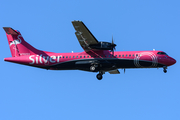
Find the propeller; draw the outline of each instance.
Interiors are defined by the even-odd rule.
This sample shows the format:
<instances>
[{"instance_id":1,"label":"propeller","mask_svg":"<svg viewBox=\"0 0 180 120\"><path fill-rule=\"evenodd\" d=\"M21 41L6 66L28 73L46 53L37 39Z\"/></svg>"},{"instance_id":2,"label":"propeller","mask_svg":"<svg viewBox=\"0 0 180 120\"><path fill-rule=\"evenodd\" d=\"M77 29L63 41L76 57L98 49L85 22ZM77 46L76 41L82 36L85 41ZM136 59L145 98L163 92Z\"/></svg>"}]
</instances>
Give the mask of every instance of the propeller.
<instances>
[{"instance_id":1,"label":"propeller","mask_svg":"<svg viewBox=\"0 0 180 120\"><path fill-rule=\"evenodd\" d=\"M114 56L114 52L116 45L117 44L114 44L113 36L112 35L112 39L111 48L111 52L113 52L113 56Z\"/></svg>"}]
</instances>

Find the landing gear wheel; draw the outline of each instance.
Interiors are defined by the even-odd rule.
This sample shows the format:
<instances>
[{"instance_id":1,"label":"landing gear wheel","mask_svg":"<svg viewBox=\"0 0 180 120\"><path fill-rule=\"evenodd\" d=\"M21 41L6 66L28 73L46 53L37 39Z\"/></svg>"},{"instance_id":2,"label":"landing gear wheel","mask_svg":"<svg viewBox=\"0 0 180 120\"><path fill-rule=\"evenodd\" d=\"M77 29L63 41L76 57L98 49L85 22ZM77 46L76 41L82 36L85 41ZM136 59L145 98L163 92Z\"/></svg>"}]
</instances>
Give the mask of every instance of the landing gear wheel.
<instances>
[{"instance_id":1,"label":"landing gear wheel","mask_svg":"<svg viewBox=\"0 0 180 120\"><path fill-rule=\"evenodd\" d=\"M167 73L167 70L165 69L162 71L165 73Z\"/></svg>"},{"instance_id":2,"label":"landing gear wheel","mask_svg":"<svg viewBox=\"0 0 180 120\"><path fill-rule=\"evenodd\" d=\"M102 74L97 74L97 76L96 76L98 80L101 80L103 78Z\"/></svg>"},{"instance_id":3,"label":"landing gear wheel","mask_svg":"<svg viewBox=\"0 0 180 120\"><path fill-rule=\"evenodd\" d=\"M90 69L90 71L95 71L96 67L95 69L95 66L91 66Z\"/></svg>"}]
</instances>

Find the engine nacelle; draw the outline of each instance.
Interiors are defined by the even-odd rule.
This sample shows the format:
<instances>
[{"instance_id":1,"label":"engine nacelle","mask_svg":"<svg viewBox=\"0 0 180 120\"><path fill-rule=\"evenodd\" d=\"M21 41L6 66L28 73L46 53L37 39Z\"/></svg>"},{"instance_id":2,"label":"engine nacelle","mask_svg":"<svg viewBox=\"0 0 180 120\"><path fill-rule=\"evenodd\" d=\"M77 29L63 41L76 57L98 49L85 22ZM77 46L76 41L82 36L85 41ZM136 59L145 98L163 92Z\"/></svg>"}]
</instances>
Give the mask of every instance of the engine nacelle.
<instances>
[{"instance_id":1,"label":"engine nacelle","mask_svg":"<svg viewBox=\"0 0 180 120\"><path fill-rule=\"evenodd\" d=\"M92 49L103 50L113 50L115 48L116 44L107 42L98 42L98 44L93 44L88 47L91 47Z\"/></svg>"}]
</instances>

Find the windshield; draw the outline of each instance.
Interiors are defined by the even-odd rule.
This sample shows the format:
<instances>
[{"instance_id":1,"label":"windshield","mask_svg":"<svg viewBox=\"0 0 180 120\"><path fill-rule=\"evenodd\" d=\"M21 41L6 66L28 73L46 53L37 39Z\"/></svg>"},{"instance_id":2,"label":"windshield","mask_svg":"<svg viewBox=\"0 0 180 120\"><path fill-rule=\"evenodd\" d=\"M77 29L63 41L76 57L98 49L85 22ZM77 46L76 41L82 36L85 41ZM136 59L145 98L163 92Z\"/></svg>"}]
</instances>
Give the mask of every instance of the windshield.
<instances>
[{"instance_id":1,"label":"windshield","mask_svg":"<svg viewBox=\"0 0 180 120\"><path fill-rule=\"evenodd\" d=\"M164 52L159 52L156 54L163 55L168 55Z\"/></svg>"}]
</instances>

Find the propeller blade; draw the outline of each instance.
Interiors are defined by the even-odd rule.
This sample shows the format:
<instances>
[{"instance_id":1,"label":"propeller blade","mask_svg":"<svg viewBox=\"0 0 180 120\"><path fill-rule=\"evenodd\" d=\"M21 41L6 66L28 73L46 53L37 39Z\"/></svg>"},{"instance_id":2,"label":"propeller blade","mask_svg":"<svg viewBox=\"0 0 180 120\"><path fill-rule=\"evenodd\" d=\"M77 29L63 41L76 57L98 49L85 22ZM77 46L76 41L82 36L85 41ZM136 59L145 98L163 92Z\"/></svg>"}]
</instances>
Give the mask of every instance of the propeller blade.
<instances>
[{"instance_id":1,"label":"propeller blade","mask_svg":"<svg viewBox=\"0 0 180 120\"><path fill-rule=\"evenodd\" d=\"M114 40L112 35L112 43L111 43L114 48L116 45L115 43L114 45Z\"/></svg>"},{"instance_id":2,"label":"propeller blade","mask_svg":"<svg viewBox=\"0 0 180 120\"><path fill-rule=\"evenodd\" d=\"M113 35L112 38L112 45L114 45Z\"/></svg>"},{"instance_id":3,"label":"propeller blade","mask_svg":"<svg viewBox=\"0 0 180 120\"><path fill-rule=\"evenodd\" d=\"M116 44L114 44L113 36L112 34L112 39L111 48L111 52L113 52L113 56L114 56L114 52Z\"/></svg>"}]
</instances>

